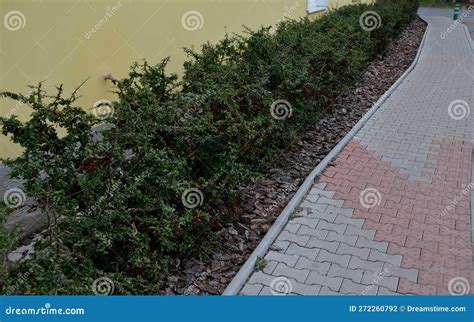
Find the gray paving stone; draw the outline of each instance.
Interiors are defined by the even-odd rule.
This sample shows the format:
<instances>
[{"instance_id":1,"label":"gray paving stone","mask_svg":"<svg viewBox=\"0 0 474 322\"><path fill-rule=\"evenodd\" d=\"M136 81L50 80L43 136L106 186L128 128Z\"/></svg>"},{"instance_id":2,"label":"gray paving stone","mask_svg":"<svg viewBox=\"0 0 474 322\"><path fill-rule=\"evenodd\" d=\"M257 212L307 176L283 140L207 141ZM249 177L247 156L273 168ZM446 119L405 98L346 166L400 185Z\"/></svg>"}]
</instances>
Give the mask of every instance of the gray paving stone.
<instances>
[{"instance_id":1,"label":"gray paving stone","mask_svg":"<svg viewBox=\"0 0 474 322\"><path fill-rule=\"evenodd\" d=\"M334 222L335 219L337 215L336 213L331 213L319 211L309 211L307 215L308 218L319 219L325 220L327 222Z\"/></svg>"},{"instance_id":2,"label":"gray paving stone","mask_svg":"<svg viewBox=\"0 0 474 322\"><path fill-rule=\"evenodd\" d=\"M382 271L384 262L379 261L375 262L366 260L363 260L357 257L353 256L350 260L348 267L348 268L355 269L359 269L368 270L372 272L380 272Z\"/></svg>"},{"instance_id":3,"label":"gray paving stone","mask_svg":"<svg viewBox=\"0 0 474 322\"><path fill-rule=\"evenodd\" d=\"M288 247L290 244L290 242L288 241L281 241L277 240L270 246L270 250L280 251L285 252L285 251Z\"/></svg>"},{"instance_id":4,"label":"gray paving stone","mask_svg":"<svg viewBox=\"0 0 474 322\"><path fill-rule=\"evenodd\" d=\"M292 281L292 293L294 293L300 295L309 295L307 296L314 295L318 295L321 289L321 285L309 285L301 283L295 282L297 281Z\"/></svg>"},{"instance_id":5,"label":"gray paving stone","mask_svg":"<svg viewBox=\"0 0 474 322\"><path fill-rule=\"evenodd\" d=\"M373 239L375 235L375 230L370 230L354 227L356 226L349 225L344 233L345 235L354 236L360 236L364 237L368 239Z\"/></svg>"},{"instance_id":6,"label":"gray paving stone","mask_svg":"<svg viewBox=\"0 0 474 322\"><path fill-rule=\"evenodd\" d=\"M320 238L311 237L306 246L309 247L316 247L322 249L324 249L332 253L335 253L340 243L336 242L326 241Z\"/></svg>"},{"instance_id":7,"label":"gray paving stone","mask_svg":"<svg viewBox=\"0 0 474 322\"><path fill-rule=\"evenodd\" d=\"M347 225L343 224L336 224L328 222L324 220L321 220L318 224L317 229L324 230L333 231L339 234L343 234L346 229Z\"/></svg>"},{"instance_id":8,"label":"gray paving stone","mask_svg":"<svg viewBox=\"0 0 474 322\"><path fill-rule=\"evenodd\" d=\"M380 261L384 262L389 263L395 266L401 266L402 256L403 255L393 255L385 253L380 252L380 251L372 249L370 252L368 259L372 261Z\"/></svg>"},{"instance_id":9,"label":"gray paving stone","mask_svg":"<svg viewBox=\"0 0 474 322\"><path fill-rule=\"evenodd\" d=\"M364 221L363 219L356 219L348 217L344 215L338 214L335 219L334 222L336 224L346 224L350 225L355 226L358 228L362 228Z\"/></svg>"},{"instance_id":10,"label":"gray paving stone","mask_svg":"<svg viewBox=\"0 0 474 322\"><path fill-rule=\"evenodd\" d=\"M272 273L278 264L280 262L274 261L272 261L266 260L265 265L266 266L262 269L263 273L268 274L272 274Z\"/></svg>"},{"instance_id":11,"label":"gray paving stone","mask_svg":"<svg viewBox=\"0 0 474 322\"><path fill-rule=\"evenodd\" d=\"M326 240L329 241L337 241L353 246L355 246L357 242L358 237L356 236L350 236L339 234L333 231L329 231L328 235L326 236Z\"/></svg>"},{"instance_id":12,"label":"gray paving stone","mask_svg":"<svg viewBox=\"0 0 474 322\"><path fill-rule=\"evenodd\" d=\"M343 267L339 266L338 264L332 263L327 274L328 276L333 277L340 277L350 279L354 282L359 283L361 282L364 270L360 269L350 269Z\"/></svg>"},{"instance_id":13,"label":"gray paving stone","mask_svg":"<svg viewBox=\"0 0 474 322\"><path fill-rule=\"evenodd\" d=\"M294 266L300 257L296 255L291 255L279 252L271 251L269 251L264 258L268 261L273 261L285 263L287 265L291 267L295 267Z\"/></svg>"},{"instance_id":14,"label":"gray paving stone","mask_svg":"<svg viewBox=\"0 0 474 322\"><path fill-rule=\"evenodd\" d=\"M356 283L348 279L344 279L341 286L340 292L343 293L349 294L351 293L355 293L359 295L376 295L378 291L378 286L374 285L367 285Z\"/></svg>"},{"instance_id":15,"label":"gray paving stone","mask_svg":"<svg viewBox=\"0 0 474 322\"><path fill-rule=\"evenodd\" d=\"M361 283L366 285L373 284L384 287L391 291L396 291L398 286L399 279L398 277L388 276L382 271L382 273L376 273L365 271L363 275Z\"/></svg>"},{"instance_id":16,"label":"gray paving stone","mask_svg":"<svg viewBox=\"0 0 474 322\"><path fill-rule=\"evenodd\" d=\"M324 190L314 187L310 189L309 195L314 195L323 196L327 198L333 198L335 192L331 191L328 191Z\"/></svg>"},{"instance_id":17,"label":"gray paving stone","mask_svg":"<svg viewBox=\"0 0 474 322\"><path fill-rule=\"evenodd\" d=\"M391 291L383 287L379 286L378 290L377 295L382 295L382 296L386 295L391 296L391 295L395 296L401 296L402 294Z\"/></svg>"},{"instance_id":18,"label":"gray paving stone","mask_svg":"<svg viewBox=\"0 0 474 322\"><path fill-rule=\"evenodd\" d=\"M332 290L327 287L322 287L319 293L320 296L339 296L346 295L341 293L332 291Z\"/></svg>"},{"instance_id":19,"label":"gray paving stone","mask_svg":"<svg viewBox=\"0 0 474 322\"><path fill-rule=\"evenodd\" d=\"M299 246L299 245L294 243L290 243L290 245L285 252L286 254L293 255L297 255L305 257L309 259L310 260L315 260L320 250L319 248L312 248Z\"/></svg>"},{"instance_id":20,"label":"gray paving stone","mask_svg":"<svg viewBox=\"0 0 474 322\"><path fill-rule=\"evenodd\" d=\"M273 273L273 275L278 276L284 276L290 278L292 278L301 283L304 283L310 271L307 269L299 269L293 268L288 266L283 263L280 263L275 269Z\"/></svg>"},{"instance_id":21,"label":"gray paving stone","mask_svg":"<svg viewBox=\"0 0 474 322\"><path fill-rule=\"evenodd\" d=\"M255 272L252 274L247 282L247 284L260 284L270 286L272 281L272 280L276 277L268 274L266 274L260 271L256 272Z\"/></svg>"},{"instance_id":22,"label":"gray paving stone","mask_svg":"<svg viewBox=\"0 0 474 322\"><path fill-rule=\"evenodd\" d=\"M290 220L290 223L303 225L313 229L316 228L317 225L319 221L319 219L303 217L295 217L295 218Z\"/></svg>"},{"instance_id":23,"label":"gray paving stone","mask_svg":"<svg viewBox=\"0 0 474 322\"><path fill-rule=\"evenodd\" d=\"M343 201L342 200L338 200L327 198L323 196L320 196L317 202L320 204L324 204L331 205L337 207L342 207L343 203Z\"/></svg>"},{"instance_id":24,"label":"gray paving stone","mask_svg":"<svg viewBox=\"0 0 474 322\"><path fill-rule=\"evenodd\" d=\"M287 241L291 242L296 243L301 246L305 246L308 241L310 238L310 236L306 236L293 234L286 231L282 231L278 237L277 236L277 241Z\"/></svg>"},{"instance_id":25,"label":"gray paving stone","mask_svg":"<svg viewBox=\"0 0 474 322\"><path fill-rule=\"evenodd\" d=\"M294 234L299 230L301 226L300 224L292 223L287 223L284 228L284 230Z\"/></svg>"},{"instance_id":26,"label":"gray paving stone","mask_svg":"<svg viewBox=\"0 0 474 322\"><path fill-rule=\"evenodd\" d=\"M328 233L328 231L319 229L320 228L313 229L302 225L298 231L297 234L300 235L311 236L310 240L314 237L324 240Z\"/></svg>"},{"instance_id":27,"label":"gray paving stone","mask_svg":"<svg viewBox=\"0 0 474 322\"><path fill-rule=\"evenodd\" d=\"M264 287L263 287L259 294L261 296L274 296L274 295L271 290L270 287L266 286Z\"/></svg>"},{"instance_id":28,"label":"gray paving stone","mask_svg":"<svg viewBox=\"0 0 474 322\"><path fill-rule=\"evenodd\" d=\"M351 257L350 255L344 255L334 254L327 251L328 250L321 249L316 259L316 261L323 262L336 263L343 267L348 267Z\"/></svg>"},{"instance_id":29,"label":"gray paving stone","mask_svg":"<svg viewBox=\"0 0 474 322\"><path fill-rule=\"evenodd\" d=\"M245 284L243 288L241 289L240 294L241 295L243 295L254 296L259 294L263 287L263 285L257 284Z\"/></svg>"},{"instance_id":30,"label":"gray paving stone","mask_svg":"<svg viewBox=\"0 0 474 322\"><path fill-rule=\"evenodd\" d=\"M344 243L341 243L337 249L336 253L339 254L346 254L356 256L361 258L362 259L368 259L370 251L372 251L368 248L364 248L354 247Z\"/></svg>"},{"instance_id":31,"label":"gray paving stone","mask_svg":"<svg viewBox=\"0 0 474 322\"><path fill-rule=\"evenodd\" d=\"M305 208L312 211L323 212L325 211L328 205L324 204L323 204L314 203L304 200L300 206L301 208Z\"/></svg>"},{"instance_id":32,"label":"gray paving stone","mask_svg":"<svg viewBox=\"0 0 474 322\"><path fill-rule=\"evenodd\" d=\"M305 283L308 284L315 284L328 287L329 288L333 291L339 291L340 288L343 280L341 277L331 277L324 275L318 273L314 271L311 271Z\"/></svg>"},{"instance_id":33,"label":"gray paving stone","mask_svg":"<svg viewBox=\"0 0 474 322\"><path fill-rule=\"evenodd\" d=\"M374 249L378 250L382 252L386 252L388 248L388 242L384 242L371 240L364 237L359 236L355 245L357 247L365 247Z\"/></svg>"},{"instance_id":34,"label":"gray paving stone","mask_svg":"<svg viewBox=\"0 0 474 322\"><path fill-rule=\"evenodd\" d=\"M384 263L384 271L387 271L387 275L390 276L395 276L399 277L404 278L414 283L418 282L417 281L418 275L418 271L415 269L407 269L395 266L389 263Z\"/></svg>"},{"instance_id":35,"label":"gray paving stone","mask_svg":"<svg viewBox=\"0 0 474 322\"><path fill-rule=\"evenodd\" d=\"M326 209L326 213L333 214L339 214L348 217L352 217L353 211L355 210L351 209L348 209L339 207L335 207L331 205L329 205Z\"/></svg>"},{"instance_id":36,"label":"gray paving stone","mask_svg":"<svg viewBox=\"0 0 474 322\"><path fill-rule=\"evenodd\" d=\"M317 203L317 202L320 197L320 195L314 194L309 194L305 197L304 201L313 203Z\"/></svg>"},{"instance_id":37,"label":"gray paving stone","mask_svg":"<svg viewBox=\"0 0 474 322\"><path fill-rule=\"evenodd\" d=\"M324 275L327 274L328 271L331 264L327 262L318 262L310 260L304 257L300 257L297 263L296 262L295 268L302 269L309 269L309 270L317 272Z\"/></svg>"}]
</instances>

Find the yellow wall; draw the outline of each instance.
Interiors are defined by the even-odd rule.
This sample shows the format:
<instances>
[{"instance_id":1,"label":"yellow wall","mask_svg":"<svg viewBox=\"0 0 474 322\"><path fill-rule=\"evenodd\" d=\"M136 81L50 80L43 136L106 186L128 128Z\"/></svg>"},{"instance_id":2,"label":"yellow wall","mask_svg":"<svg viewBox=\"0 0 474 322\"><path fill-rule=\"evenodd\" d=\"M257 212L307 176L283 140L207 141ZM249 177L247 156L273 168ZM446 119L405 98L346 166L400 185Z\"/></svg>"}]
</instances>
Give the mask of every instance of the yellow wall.
<instances>
[{"instance_id":1,"label":"yellow wall","mask_svg":"<svg viewBox=\"0 0 474 322\"><path fill-rule=\"evenodd\" d=\"M63 82L68 93L84 80L89 79L81 91L82 97L78 103L85 108L91 108L93 103L101 99L113 99L111 83L104 80L104 75L110 73L117 78L125 77L132 62L145 58L151 63L155 63L168 56L172 57L168 70L180 73L182 64L186 58L181 48L193 46L197 48L206 41L214 42L222 38L225 32L240 32L243 24L253 29L262 26L268 26L286 18L295 19L306 15L306 0L81 0L0 0L0 18L3 23L0 27L0 90L29 92L26 85L45 81L46 90L53 90L55 86ZM23 120L29 115L29 110L3 99L0 103L0 115L16 114ZM0 157L19 155L19 150L8 139L0 134ZM330 0L330 7L353 3L353 0ZM190 24L182 22L188 12Z\"/></svg>"}]
</instances>

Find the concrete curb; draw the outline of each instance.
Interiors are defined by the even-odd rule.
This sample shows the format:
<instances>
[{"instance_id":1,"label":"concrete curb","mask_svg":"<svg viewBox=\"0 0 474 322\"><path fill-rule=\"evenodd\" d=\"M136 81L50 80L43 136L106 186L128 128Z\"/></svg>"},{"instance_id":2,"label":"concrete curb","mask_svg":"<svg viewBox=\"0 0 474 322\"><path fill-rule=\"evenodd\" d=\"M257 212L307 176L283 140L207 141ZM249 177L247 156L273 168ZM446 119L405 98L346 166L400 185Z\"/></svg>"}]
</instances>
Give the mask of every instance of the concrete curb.
<instances>
[{"instance_id":1,"label":"concrete curb","mask_svg":"<svg viewBox=\"0 0 474 322\"><path fill-rule=\"evenodd\" d=\"M429 23L421 42L416 56L413 62L410 66L394 84L379 99L370 109L357 123L315 168L308 176L290 201L278 217L275 222L259 244L221 295L237 295L253 271L257 259L263 257L286 224L290 216L301 202L311 188L316 177L322 173L328 165L332 159L334 159L357 133L367 122L378 109L406 78L416 66L419 60L423 46L430 28Z\"/></svg>"}]
</instances>

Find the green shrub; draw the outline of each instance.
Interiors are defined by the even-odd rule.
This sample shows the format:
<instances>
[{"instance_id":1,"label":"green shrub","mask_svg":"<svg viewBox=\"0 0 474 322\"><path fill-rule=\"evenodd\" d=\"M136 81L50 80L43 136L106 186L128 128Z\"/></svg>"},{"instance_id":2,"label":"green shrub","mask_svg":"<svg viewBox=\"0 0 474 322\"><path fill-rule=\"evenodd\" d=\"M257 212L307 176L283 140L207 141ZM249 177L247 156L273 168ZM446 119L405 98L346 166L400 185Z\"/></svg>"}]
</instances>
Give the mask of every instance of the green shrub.
<instances>
[{"instance_id":1,"label":"green shrub","mask_svg":"<svg viewBox=\"0 0 474 322\"><path fill-rule=\"evenodd\" d=\"M52 98L42 91L41 84L28 96L3 91L0 96L22 102L34 109L30 120L22 123L14 117L0 119L3 134L11 134L13 140L24 148L24 154L17 159L4 161L13 169L13 175L24 179L27 192L49 216L49 236L37 244L33 258L7 273L3 286L12 286L20 275L27 276L15 292L22 294L91 294L93 281L103 275L115 281L115 294L151 294L159 292L159 278L174 260L205 256L207 247L225 223L232 220L240 201L238 188L260 173L277 154L293 143L303 127L316 121L321 114L330 109L336 96L359 79L368 63L394 40L415 16L417 1L380 1L374 5L354 5L336 10L315 21L306 20L282 22L273 32L268 28L247 32L246 36L228 36L215 45L205 44L199 52L187 50L189 57L182 80L165 73L167 58L155 66L134 64L127 79L116 81L118 100L107 107L111 111L99 141L93 138L92 132L102 121L74 106L76 97L63 98L61 86ZM370 10L376 11L381 17L380 28L369 32L362 29L359 22L361 15ZM271 116L270 108L276 100L286 100L292 104L291 116L281 121ZM183 201L183 193L196 188L198 200L194 208ZM58 135L58 127L66 131L64 136Z\"/></svg>"}]
</instances>

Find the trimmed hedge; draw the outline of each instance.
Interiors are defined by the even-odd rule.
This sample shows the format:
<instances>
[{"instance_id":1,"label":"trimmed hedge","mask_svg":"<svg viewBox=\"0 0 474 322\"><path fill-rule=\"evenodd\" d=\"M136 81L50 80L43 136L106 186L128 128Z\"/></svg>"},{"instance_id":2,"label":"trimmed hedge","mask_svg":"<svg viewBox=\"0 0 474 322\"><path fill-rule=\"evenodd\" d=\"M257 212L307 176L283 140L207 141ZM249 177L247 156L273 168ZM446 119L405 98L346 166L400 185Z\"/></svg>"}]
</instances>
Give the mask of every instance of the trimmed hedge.
<instances>
[{"instance_id":1,"label":"trimmed hedge","mask_svg":"<svg viewBox=\"0 0 474 322\"><path fill-rule=\"evenodd\" d=\"M240 200L238 188L260 173L277 154L294 143L302 129L330 109L335 97L358 80L371 60L383 52L416 15L417 1L410 0L396 1L379 1L375 5L347 6L331 12L320 19L283 22L273 31L268 28L248 32L245 36L228 36L215 45L205 44L199 52L187 50L190 60L184 64L185 72L182 79L165 73L167 58L154 67L146 63L133 65L128 78L116 82L119 100L106 107L111 111L99 142L89 134L102 121L74 105L75 97L63 98L61 86L56 96L47 96L38 85L29 96L4 91L1 96L16 100L33 108L32 118L24 123L14 118L0 118L3 132L25 148L24 154L16 160L6 160L14 175L25 179L25 189L49 215L49 237L38 243L33 258L16 268L3 272L3 288L19 294L91 294L93 281L105 275L115 282L115 294L151 294L160 292L159 278L174 260L205 255L207 246L227 222L235 219ZM379 29L365 31L360 24L360 17L368 11L375 11L381 18ZM57 127L66 129L66 136L58 136ZM274 105L277 100L288 101L290 105Z\"/></svg>"}]
</instances>

